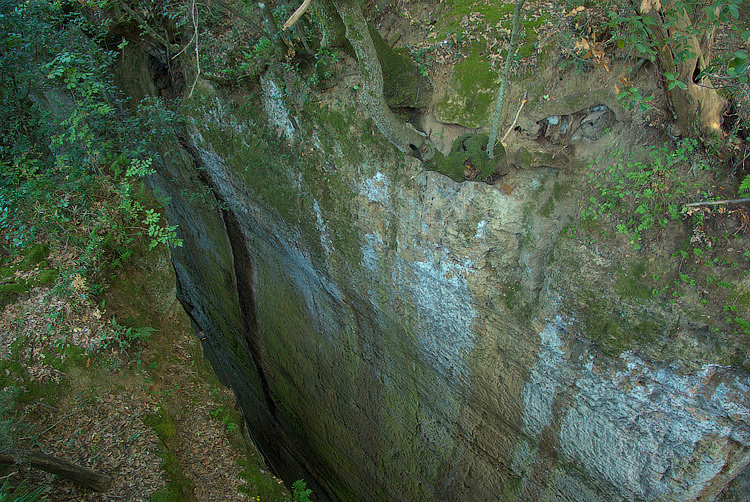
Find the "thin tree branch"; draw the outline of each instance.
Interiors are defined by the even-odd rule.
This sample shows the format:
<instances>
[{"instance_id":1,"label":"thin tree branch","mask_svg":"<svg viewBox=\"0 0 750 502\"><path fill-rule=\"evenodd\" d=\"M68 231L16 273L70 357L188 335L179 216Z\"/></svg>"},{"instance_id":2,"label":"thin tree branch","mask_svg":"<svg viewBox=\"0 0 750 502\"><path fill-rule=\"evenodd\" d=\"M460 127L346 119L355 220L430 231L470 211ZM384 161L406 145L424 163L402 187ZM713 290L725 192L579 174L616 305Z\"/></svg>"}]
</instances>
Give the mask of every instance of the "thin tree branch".
<instances>
[{"instance_id":1,"label":"thin tree branch","mask_svg":"<svg viewBox=\"0 0 750 502\"><path fill-rule=\"evenodd\" d=\"M309 8L313 0L304 0L303 4L296 10L284 24L282 28L282 31L286 30L292 27L302 16Z\"/></svg>"},{"instance_id":2,"label":"thin tree branch","mask_svg":"<svg viewBox=\"0 0 750 502\"><path fill-rule=\"evenodd\" d=\"M693 207L710 205L714 205L729 204L750 202L750 198L743 198L741 199L734 199L715 201L702 202L690 203L685 204L684 207Z\"/></svg>"},{"instance_id":3,"label":"thin tree branch","mask_svg":"<svg viewBox=\"0 0 750 502\"><path fill-rule=\"evenodd\" d=\"M200 58L198 46L198 28L197 24L196 13L195 0L193 0L192 5L192 15L194 27L195 54L197 68L197 72L193 83L189 93L188 98L191 98L196 85L201 73L200 66Z\"/></svg>"},{"instance_id":4,"label":"thin tree branch","mask_svg":"<svg viewBox=\"0 0 750 502\"><path fill-rule=\"evenodd\" d=\"M162 37L135 11L124 2L120 1L119 3L120 7L138 23L139 27L143 30L156 41L172 52L179 52L180 48L178 45L169 43L167 40Z\"/></svg>"},{"instance_id":5,"label":"thin tree branch","mask_svg":"<svg viewBox=\"0 0 750 502\"><path fill-rule=\"evenodd\" d=\"M508 129L503 137L501 138L500 143L504 145L505 140L510 132L512 130L516 123L523 107L527 101L527 91L525 91L523 96L519 107L512 123Z\"/></svg>"}]
</instances>

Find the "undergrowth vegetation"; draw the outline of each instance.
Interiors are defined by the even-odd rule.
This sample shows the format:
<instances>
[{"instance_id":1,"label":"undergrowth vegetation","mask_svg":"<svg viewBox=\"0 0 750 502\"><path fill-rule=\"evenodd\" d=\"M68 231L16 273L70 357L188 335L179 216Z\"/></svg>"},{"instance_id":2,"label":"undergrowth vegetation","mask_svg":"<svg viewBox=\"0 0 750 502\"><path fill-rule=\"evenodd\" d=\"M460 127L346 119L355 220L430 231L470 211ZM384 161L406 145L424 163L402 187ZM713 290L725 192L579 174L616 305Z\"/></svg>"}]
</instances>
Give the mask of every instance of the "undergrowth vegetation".
<instances>
[{"instance_id":1,"label":"undergrowth vegetation","mask_svg":"<svg viewBox=\"0 0 750 502\"><path fill-rule=\"evenodd\" d=\"M38 488L35 490L30 491L23 485L12 487L5 480L3 484L0 488L0 502L35 502L43 500L43 488Z\"/></svg>"},{"instance_id":2,"label":"undergrowth vegetation","mask_svg":"<svg viewBox=\"0 0 750 502\"><path fill-rule=\"evenodd\" d=\"M137 263L161 259L164 246L182 246L178 227L169 224L143 180L166 161L154 142L164 138L176 121L172 107L157 98L148 98L132 107L114 84L113 71L119 52L127 43L112 42L106 17L95 17L106 3L32 0L22 2L0 1L0 303L3 308L0 343L0 453L7 454L34 449L57 439L51 436L73 415L80 424L61 446L87 450L88 459L102 459L104 443L78 437L87 419L98 434L99 413L117 413L106 425L118 453L131 455L112 470L137 462L143 471L132 483L128 497L144 482L140 498L155 490L153 500L191 500L193 496L171 448L173 437L163 426L184 403L181 386L159 387L168 361L157 355L156 343L165 343L158 313L137 318L129 317L136 302L144 309ZM0 487L0 500L38 500L44 496L63 497L48 486L26 490L11 474L13 484ZM195 400L228 409L234 405L214 381L218 395L209 400L198 393L204 389L196 380ZM114 283L127 285L129 306L109 304ZM235 419L225 412L218 427L205 427L241 435ZM148 463L160 438L163 465ZM274 501L288 496L282 486L268 491ZM155 419L148 421L160 436L156 437L140 417L150 414ZM154 411L152 402L159 402L169 412ZM142 400L128 403L127 389ZM0 475L7 477L6 464L0 464ZM161 469L166 470L166 488L161 477ZM235 448L244 451L241 438Z\"/></svg>"},{"instance_id":3,"label":"undergrowth vegetation","mask_svg":"<svg viewBox=\"0 0 750 502\"><path fill-rule=\"evenodd\" d=\"M159 244L180 244L175 227L165 225L150 203L142 184L143 177L152 171L149 145L137 137L142 125L138 118L124 115L120 104L124 102L109 76L115 53L101 49L97 44L106 33L100 27L91 41L83 36L82 29L97 29L77 13L50 2L35 1L22 3L1 2L0 53L0 111L3 141L0 145L0 236L7 262L16 259L34 242L43 242L62 255L70 254L60 275L60 290L69 289L71 278L78 274L87 281L94 294L100 292L104 266L109 254L121 260L128 255L127 247L136 234L149 234L152 247Z\"/></svg>"},{"instance_id":4,"label":"undergrowth vegetation","mask_svg":"<svg viewBox=\"0 0 750 502\"><path fill-rule=\"evenodd\" d=\"M580 219L569 236L596 248L614 250L628 258L628 265L617 273L614 283L615 290L624 299L666 305L679 305L693 317L695 322L705 323L715 340L714 349L722 361L747 366L744 349L750 341L750 292L746 286L750 273L750 252L742 245L750 228L747 211L741 204L725 200L733 193L723 188L723 180L732 183L731 176L717 171L710 163L711 159L695 140L684 140L675 146L651 147L627 153L620 149L612 150L607 157L598 159L589 166L589 198L581 207ZM603 344L617 348L616 353L633 347L627 343L608 340Z\"/></svg>"},{"instance_id":5,"label":"undergrowth vegetation","mask_svg":"<svg viewBox=\"0 0 750 502\"><path fill-rule=\"evenodd\" d=\"M708 164L695 158L696 140L685 140L674 150L667 146L647 148L647 158L641 161L631 160L622 149L610 152L606 168L600 171L593 169L590 174L591 181L599 195L590 196L590 205L582 210L581 216L585 220L598 220L601 215L610 214L619 217L615 228L628 239L634 250L642 249L644 237L653 229L665 228L668 223L680 220L685 211L683 203L701 200L701 188L704 184L697 182L698 171L708 169ZM693 174L693 183L686 175ZM600 163L601 159L590 166Z\"/></svg>"}]
</instances>

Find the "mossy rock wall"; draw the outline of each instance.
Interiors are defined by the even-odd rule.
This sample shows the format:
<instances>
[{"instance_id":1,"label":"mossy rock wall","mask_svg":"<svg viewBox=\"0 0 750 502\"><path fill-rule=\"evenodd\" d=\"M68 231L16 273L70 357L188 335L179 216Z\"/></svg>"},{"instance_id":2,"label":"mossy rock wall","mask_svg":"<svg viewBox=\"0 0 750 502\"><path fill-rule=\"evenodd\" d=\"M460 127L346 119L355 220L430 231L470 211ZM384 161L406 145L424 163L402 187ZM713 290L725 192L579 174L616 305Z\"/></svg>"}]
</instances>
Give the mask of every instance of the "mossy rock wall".
<instances>
[{"instance_id":1,"label":"mossy rock wall","mask_svg":"<svg viewBox=\"0 0 750 502\"><path fill-rule=\"evenodd\" d=\"M575 183L553 168L510 172L500 186L455 181L406 158L382 138L350 92L334 93L292 108L280 80L270 72L255 98L199 85L181 110L187 125L177 130L178 151L150 182L171 199L166 211L186 245L173 253L181 300L215 353L214 368L235 388L246 419L275 469L289 480L304 477L319 500L454 500L455 501L514 500L691 500L702 494L717 493L747 461L748 429L747 375L707 358L690 367L671 356L659 361L649 353L624 350L669 336L674 314L642 307L635 293L618 313L611 308L629 291L625 278L604 296L593 285L619 280L605 265L572 246L563 230L577 206Z\"/></svg>"}]
</instances>

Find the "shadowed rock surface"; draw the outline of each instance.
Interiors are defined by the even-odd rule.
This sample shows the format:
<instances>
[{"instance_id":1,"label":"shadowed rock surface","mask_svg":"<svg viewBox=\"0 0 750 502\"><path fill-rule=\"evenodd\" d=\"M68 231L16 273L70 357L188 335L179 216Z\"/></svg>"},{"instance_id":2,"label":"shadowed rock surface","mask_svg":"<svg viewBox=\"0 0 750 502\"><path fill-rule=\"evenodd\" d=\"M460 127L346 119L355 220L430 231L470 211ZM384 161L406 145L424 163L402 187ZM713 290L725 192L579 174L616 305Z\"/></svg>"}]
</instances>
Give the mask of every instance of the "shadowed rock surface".
<instances>
[{"instance_id":1,"label":"shadowed rock surface","mask_svg":"<svg viewBox=\"0 0 750 502\"><path fill-rule=\"evenodd\" d=\"M350 92L322 99L315 110L289 108L271 71L262 77L260 103L199 85L187 109L187 125L176 134L177 148L150 181L154 189L170 197L169 222L179 224L184 246L173 251L181 302L216 352L216 366L229 381L262 448L274 466L287 479L305 478L314 488L316 500L553 500L558 501L713 500L750 461L748 374L722 362L702 325L682 313L622 292L616 271L626 269L621 256L587 247L563 231L578 209L577 185L587 182L573 171L590 159L582 151L555 153L553 147L539 145L496 184L456 182L397 152L375 129ZM538 105L520 122L539 134L539 124L590 124L591 131L578 135L555 131L556 141L586 141L590 151L604 151L606 142L623 141L628 130L620 121L626 114L601 92ZM608 350L609 337L646 341L641 350ZM534 141L519 135L509 158L521 158ZM613 131L594 131L592 115L600 112ZM142 83L132 94L154 92Z\"/></svg>"}]
</instances>

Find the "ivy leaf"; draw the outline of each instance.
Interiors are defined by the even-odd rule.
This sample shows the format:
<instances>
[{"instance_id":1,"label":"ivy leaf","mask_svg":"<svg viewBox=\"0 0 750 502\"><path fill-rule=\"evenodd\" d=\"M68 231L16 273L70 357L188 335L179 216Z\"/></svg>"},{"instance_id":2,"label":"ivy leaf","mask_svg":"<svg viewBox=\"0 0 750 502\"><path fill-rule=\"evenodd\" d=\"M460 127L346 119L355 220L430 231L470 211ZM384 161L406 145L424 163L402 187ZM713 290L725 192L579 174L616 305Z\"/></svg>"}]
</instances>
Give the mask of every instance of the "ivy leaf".
<instances>
[{"instance_id":1,"label":"ivy leaf","mask_svg":"<svg viewBox=\"0 0 750 502\"><path fill-rule=\"evenodd\" d=\"M687 89L687 85L683 82L678 80L673 80L669 82L668 86L668 90L672 90L674 87L678 87L682 90L686 90Z\"/></svg>"}]
</instances>

